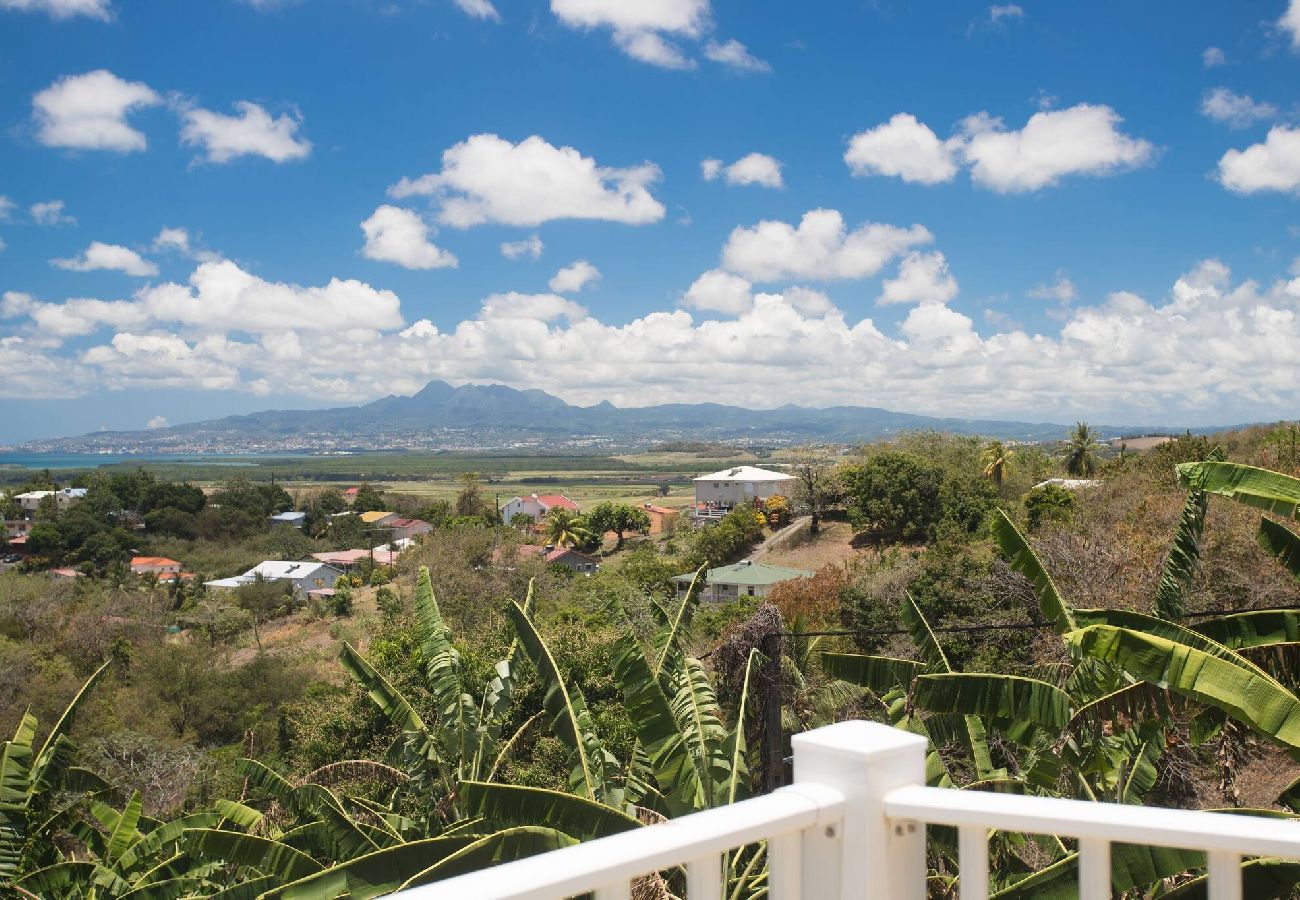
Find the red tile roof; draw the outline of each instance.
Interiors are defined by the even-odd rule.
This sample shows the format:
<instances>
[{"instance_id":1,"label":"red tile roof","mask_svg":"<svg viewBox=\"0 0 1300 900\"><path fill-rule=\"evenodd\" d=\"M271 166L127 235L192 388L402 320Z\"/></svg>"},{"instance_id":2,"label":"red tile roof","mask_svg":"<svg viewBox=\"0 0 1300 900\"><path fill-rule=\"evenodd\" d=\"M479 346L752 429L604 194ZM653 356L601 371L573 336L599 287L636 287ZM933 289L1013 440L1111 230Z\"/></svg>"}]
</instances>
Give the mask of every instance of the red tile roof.
<instances>
[{"instance_id":1,"label":"red tile roof","mask_svg":"<svg viewBox=\"0 0 1300 900\"><path fill-rule=\"evenodd\" d=\"M153 556L139 556L131 558L131 567L140 566L180 566L179 562L169 558Z\"/></svg>"},{"instance_id":2,"label":"red tile roof","mask_svg":"<svg viewBox=\"0 0 1300 900\"><path fill-rule=\"evenodd\" d=\"M546 558L548 562L554 562L570 554L576 555L593 562L597 561L594 557L571 548L559 547L547 554Z\"/></svg>"},{"instance_id":3,"label":"red tile roof","mask_svg":"<svg viewBox=\"0 0 1300 900\"><path fill-rule=\"evenodd\" d=\"M576 512L580 509L575 502L562 495L537 495L537 500L544 505L551 508L558 507L565 508Z\"/></svg>"}]
</instances>

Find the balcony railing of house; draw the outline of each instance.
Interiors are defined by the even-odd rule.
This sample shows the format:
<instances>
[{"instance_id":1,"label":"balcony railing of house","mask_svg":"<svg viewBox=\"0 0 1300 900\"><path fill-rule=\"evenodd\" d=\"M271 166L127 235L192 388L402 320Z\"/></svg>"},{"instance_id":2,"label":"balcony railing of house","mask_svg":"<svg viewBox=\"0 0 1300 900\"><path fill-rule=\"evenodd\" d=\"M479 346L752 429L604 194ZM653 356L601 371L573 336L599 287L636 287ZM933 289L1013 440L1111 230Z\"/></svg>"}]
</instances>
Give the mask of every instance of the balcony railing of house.
<instances>
[{"instance_id":1,"label":"balcony railing of house","mask_svg":"<svg viewBox=\"0 0 1300 900\"><path fill-rule=\"evenodd\" d=\"M1112 896L1110 850L1112 842L1205 852L1208 863L1208 895L1215 900L1242 898L1242 857L1300 858L1300 823L1270 818L925 787L926 740L880 724L853 720L794 736L794 783L763 796L401 892L401 900L553 900L592 892L597 900L629 899L634 878L684 866L688 900L720 900L723 896L723 853L747 844L767 841L770 900L920 900L926 896L926 825L954 826L959 833L961 900L989 897L989 834L991 830L1060 836L1078 841L1078 889L1081 900L1105 900Z\"/></svg>"}]
</instances>

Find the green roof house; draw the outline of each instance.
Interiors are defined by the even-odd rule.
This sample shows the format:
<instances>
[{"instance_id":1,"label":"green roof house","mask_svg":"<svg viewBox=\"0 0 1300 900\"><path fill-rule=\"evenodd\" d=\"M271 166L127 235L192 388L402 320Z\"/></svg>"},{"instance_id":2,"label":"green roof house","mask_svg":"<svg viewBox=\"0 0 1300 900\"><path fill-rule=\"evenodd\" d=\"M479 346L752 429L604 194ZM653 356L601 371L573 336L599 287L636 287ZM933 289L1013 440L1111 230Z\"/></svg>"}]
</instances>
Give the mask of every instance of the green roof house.
<instances>
[{"instance_id":1,"label":"green roof house","mask_svg":"<svg viewBox=\"0 0 1300 900\"><path fill-rule=\"evenodd\" d=\"M772 586L778 583L795 579L812 577L812 572L747 560L735 564L707 570L704 576L705 584L700 593L701 599L716 602L726 602L742 596L764 597ZM674 577L679 597L683 597L689 589L694 573L688 573Z\"/></svg>"}]
</instances>

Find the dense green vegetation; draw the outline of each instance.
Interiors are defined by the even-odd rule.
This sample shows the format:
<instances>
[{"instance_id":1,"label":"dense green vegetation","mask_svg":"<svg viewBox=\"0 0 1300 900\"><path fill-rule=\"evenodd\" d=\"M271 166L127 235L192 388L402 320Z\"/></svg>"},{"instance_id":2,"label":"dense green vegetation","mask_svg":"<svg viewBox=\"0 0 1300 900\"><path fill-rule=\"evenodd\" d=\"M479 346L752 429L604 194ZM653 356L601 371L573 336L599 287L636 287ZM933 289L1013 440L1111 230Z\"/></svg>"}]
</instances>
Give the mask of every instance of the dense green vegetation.
<instances>
[{"instance_id":1,"label":"dense green vegetation","mask_svg":"<svg viewBox=\"0 0 1300 900\"><path fill-rule=\"evenodd\" d=\"M146 527L128 541L215 573L338 544L329 518L345 500L326 489L298 499L311 520L305 534L267 528L265 517L293 499L269 483L230 478L211 496L135 472L90 475L86 500L42 522L59 536L58 558L91 573L70 583L18 572L0 576L0 725L13 737L0 752L0 881L40 896L375 896L398 888L733 801L763 788L780 764L763 753L767 691L779 692L785 733L853 716L885 721L929 737L933 785L1293 816L1300 808L1300 703L1293 660L1300 619L1299 482L1286 426L1205 438L1184 436L1142 455L1109 453L1080 431L1057 452L934 434L909 435L816 464L811 490L827 521L852 521L855 545L814 577L723 607L675 596L671 576L737 559L767 532L753 509L740 509L704 529L651 539L618 503L550 524L591 548L593 533L612 531L599 573L584 578L515 552L528 533L494 520L480 477L461 477L455 498L422 513L438 527L373 587L352 587L330 608L296 608L274 589L221 598L122 575L114 510L143 510ZM998 834L993 845L998 896L1067 896L1076 858L1069 844ZM1203 858L1117 846L1112 881L1123 896L1194 894L1201 886ZM766 881L762 847L749 847L727 858L728 896L760 897ZM1248 896L1288 896L1300 873L1282 862L1252 861L1245 865ZM959 875L954 847L936 833L929 854L934 896L947 896ZM1077 468L1081 443L1098 481L1081 492L1036 483ZM671 870L646 880L645 892L682 894L682 874ZM407 500L374 489L359 503L417 511ZM841 628L843 635L809 639L800 633ZM195 521L190 536L161 523Z\"/></svg>"}]
</instances>

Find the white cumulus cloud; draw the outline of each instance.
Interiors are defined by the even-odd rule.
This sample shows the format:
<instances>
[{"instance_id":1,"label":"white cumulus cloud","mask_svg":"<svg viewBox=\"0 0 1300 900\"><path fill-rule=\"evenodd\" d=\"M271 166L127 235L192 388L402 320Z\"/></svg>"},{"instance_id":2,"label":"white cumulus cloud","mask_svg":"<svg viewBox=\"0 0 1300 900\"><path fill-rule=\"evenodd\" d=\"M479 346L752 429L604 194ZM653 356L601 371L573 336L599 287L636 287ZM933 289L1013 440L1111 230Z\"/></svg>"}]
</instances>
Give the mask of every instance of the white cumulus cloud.
<instances>
[{"instance_id":1,"label":"white cumulus cloud","mask_svg":"<svg viewBox=\"0 0 1300 900\"><path fill-rule=\"evenodd\" d=\"M909 113L899 113L883 124L855 135L843 157L855 176L881 175L898 177L908 182L934 184L951 180L958 172L957 160L961 145L960 139L941 140L930 128Z\"/></svg>"},{"instance_id":2,"label":"white cumulus cloud","mask_svg":"<svg viewBox=\"0 0 1300 900\"><path fill-rule=\"evenodd\" d=\"M1071 279L1062 271L1057 271L1053 281L1040 284L1027 292L1030 297L1038 299L1054 300L1063 305L1071 304L1078 296L1077 288Z\"/></svg>"},{"instance_id":3,"label":"white cumulus cloud","mask_svg":"<svg viewBox=\"0 0 1300 900\"><path fill-rule=\"evenodd\" d=\"M610 29L615 46L634 59L664 68L677 69L691 68L695 64L666 36L696 39L710 23L710 0L595 0L551 0L551 12L564 24L575 29Z\"/></svg>"},{"instance_id":4,"label":"white cumulus cloud","mask_svg":"<svg viewBox=\"0 0 1300 900\"><path fill-rule=\"evenodd\" d=\"M764 73L772 71L770 64L754 56L743 43L735 39L730 39L724 42L710 40L703 47L703 55L711 61L724 65L741 72L754 73Z\"/></svg>"},{"instance_id":5,"label":"white cumulus cloud","mask_svg":"<svg viewBox=\"0 0 1300 900\"><path fill-rule=\"evenodd\" d=\"M1287 8L1277 23L1278 27L1289 36L1293 50L1300 50L1300 0L1290 0Z\"/></svg>"},{"instance_id":6,"label":"white cumulus cloud","mask_svg":"<svg viewBox=\"0 0 1300 900\"><path fill-rule=\"evenodd\" d=\"M235 105L238 115L226 115L199 108L186 109L182 114L183 122L180 138L184 144L201 148L204 161L219 164L226 163L242 156L260 156L277 163L301 160L310 155L312 143L297 133L303 121L300 116L286 113L273 117L259 104L240 100Z\"/></svg>"},{"instance_id":7,"label":"white cumulus cloud","mask_svg":"<svg viewBox=\"0 0 1300 900\"><path fill-rule=\"evenodd\" d=\"M51 264L59 268L71 271L84 272L96 270L106 270L117 271L137 277L150 277L158 274L157 266L142 257L135 251L126 247L97 241L93 241L79 257L51 260Z\"/></svg>"},{"instance_id":8,"label":"white cumulus cloud","mask_svg":"<svg viewBox=\"0 0 1300 900\"><path fill-rule=\"evenodd\" d=\"M714 269L701 274L690 286L682 297L682 305L699 310L717 312L733 315L738 315L751 309L753 305L752 285L747 279L722 270Z\"/></svg>"},{"instance_id":9,"label":"white cumulus cloud","mask_svg":"<svg viewBox=\"0 0 1300 900\"><path fill-rule=\"evenodd\" d=\"M709 182L723 176L729 185L759 185L772 188L779 188L783 186L782 163L773 157L755 152L744 156L729 165L725 165L719 160L711 158L703 160L701 164L702 177Z\"/></svg>"},{"instance_id":10,"label":"white cumulus cloud","mask_svg":"<svg viewBox=\"0 0 1300 900\"><path fill-rule=\"evenodd\" d=\"M1220 87L1205 91L1200 109L1205 116L1235 128L1246 128L1258 122L1274 118L1280 114L1278 108L1270 103L1256 101L1248 95L1235 93L1227 88Z\"/></svg>"},{"instance_id":11,"label":"white cumulus cloud","mask_svg":"<svg viewBox=\"0 0 1300 900\"><path fill-rule=\"evenodd\" d=\"M500 23L501 17L491 0L453 0L456 6L471 17Z\"/></svg>"},{"instance_id":12,"label":"white cumulus cloud","mask_svg":"<svg viewBox=\"0 0 1300 900\"><path fill-rule=\"evenodd\" d=\"M1252 145L1243 150L1230 149L1221 158L1218 165L1218 179L1223 186L1236 193L1248 194L1266 191L1293 193L1300 191L1300 129L1279 125L1271 128L1264 142Z\"/></svg>"},{"instance_id":13,"label":"white cumulus cloud","mask_svg":"<svg viewBox=\"0 0 1300 900\"><path fill-rule=\"evenodd\" d=\"M370 259L391 262L409 269L428 269L456 267L459 261L453 254L434 245L429 239L430 227L418 214L411 210L389 205L381 205L360 225L366 240L361 254Z\"/></svg>"},{"instance_id":14,"label":"white cumulus cloud","mask_svg":"<svg viewBox=\"0 0 1300 900\"><path fill-rule=\"evenodd\" d=\"M424 194L434 197L439 207L439 221L460 229L489 222L529 227L557 219L594 219L644 225L662 219L666 208L650 194L649 186L660 178L660 169L649 162L629 168L604 168L572 147L555 147L537 135L514 144L494 134L477 134L443 152L443 170L413 179L403 178L388 191L395 199Z\"/></svg>"},{"instance_id":15,"label":"white cumulus cloud","mask_svg":"<svg viewBox=\"0 0 1300 900\"><path fill-rule=\"evenodd\" d=\"M29 208L29 212L33 220L37 225L44 226L71 225L76 223L76 219L65 212L65 203L61 200L51 200L34 203Z\"/></svg>"},{"instance_id":16,"label":"white cumulus cloud","mask_svg":"<svg viewBox=\"0 0 1300 900\"><path fill-rule=\"evenodd\" d=\"M42 12L57 20L61 20L81 16L107 21L112 18L112 8L109 0L0 0L0 9L17 11Z\"/></svg>"},{"instance_id":17,"label":"white cumulus cloud","mask_svg":"<svg viewBox=\"0 0 1300 900\"><path fill-rule=\"evenodd\" d=\"M64 148L129 152L147 149L147 139L143 133L131 127L126 120L131 112L161 103L160 96L143 82L127 82L106 70L100 69L80 75L62 77L33 97L33 114L36 126L36 139L44 145Z\"/></svg>"},{"instance_id":18,"label":"white cumulus cloud","mask_svg":"<svg viewBox=\"0 0 1300 900\"><path fill-rule=\"evenodd\" d=\"M1225 65L1227 61L1226 55L1222 49L1216 46L1209 46L1202 53L1202 63L1204 68L1208 69Z\"/></svg>"},{"instance_id":19,"label":"white cumulus cloud","mask_svg":"<svg viewBox=\"0 0 1300 900\"><path fill-rule=\"evenodd\" d=\"M168 427L169 423L168 419L164 416L160 415L156 415L148 420L146 427L149 430L155 430Z\"/></svg>"},{"instance_id":20,"label":"white cumulus cloud","mask_svg":"<svg viewBox=\"0 0 1300 900\"><path fill-rule=\"evenodd\" d=\"M840 213L832 209L815 209L804 214L797 226L778 221L764 220L751 227L738 227L730 234L722 253L725 268L758 283L788 279L836 280L865 278L875 274L888 262L914 246L931 242L934 236L920 224L906 228L880 223L864 223L849 232Z\"/></svg>"},{"instance_id":21,"label":"white cumulus cloud","mask_svg":"<svg viewBox=\"0 0 1300 900\"><path fill-rule=\"evenodd\" d=\"M981 112L964 119L957 135L944 141L911 114L899 113L888 122L854 136L844 157L854 175L886 175L931 185L953 179L960 163L968 167L975 185L1004 193L1028 192L1055 185L1067 175L1106 176L1141 166L1154 159L1155 149L1149 142L1128 136L1118 129L1122 119L1109 106L1081 104L1066 109L1041 111L1031 116L1022 130L1008 130L1002 120Z\"/></svg>"},{"instance_id":22,"label":"white cumulus cloud","mask_svg":"<svg viewBox=\"0 0 1300 900\"><path fill-rule=\"evenodd\" d=\"M1141 166L1154 158L1155 149L1151 143L1124 134L1118 127L1122 120L1114 110L1104 105L1080 104L1070 108L1035 113L1021 130L1007 130L1001 120L982 114L970 117L964 123L965 142L963 153L975 184L1003 193L1032 191L1054 185L1068 175L1104 176Z\"/></svg>"},{"instance_id":23,"label":"white cumulus cloud","mask_svg":"<svg viewBox=\"0 0 1300 900\"><path fill-rule=\"evenodd\" d=\"M936 251L925 253L914 251L909 253L902 259L896 277L883 281L882 292L875 302L882 305L917 303L922 304L944 304L958 295L958 283L951 273L943 252Z\"/></svg>"},{"instance_id":24,"label":"white cumulus cloud","mask_svg":"<svg viewBox=\"0 0 1300 900\"><path fill-rule=\"evenodd\" d=\"M597 268L586 260L580 259L558 271L548 282L549 289L556 293L571 293L578 292L588 285L600 279L601 274Z\"/></svg>"},{"instance_id":25,"label":"white cumulus cloud","mask_svg":"<svg viewBox=\"0 0 1300 900\"><path fill-rule=\"evenodd\" d=\"M500 252L507 259L515 261L525 258L535 260L541 257L544 248L544 244L538 235L534 233L523 239L512 242L504 242L500 244Z\"/></svg>"}]
</instances>

